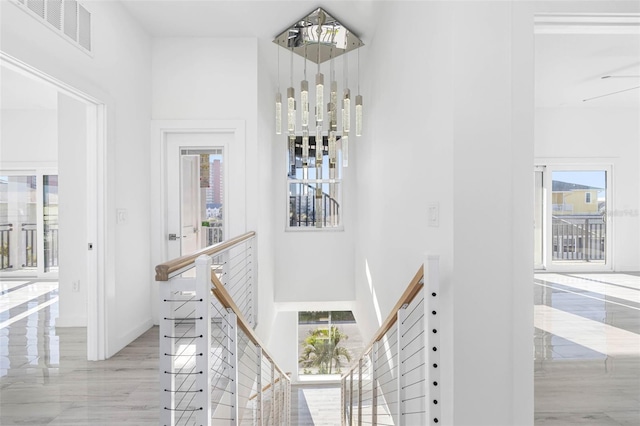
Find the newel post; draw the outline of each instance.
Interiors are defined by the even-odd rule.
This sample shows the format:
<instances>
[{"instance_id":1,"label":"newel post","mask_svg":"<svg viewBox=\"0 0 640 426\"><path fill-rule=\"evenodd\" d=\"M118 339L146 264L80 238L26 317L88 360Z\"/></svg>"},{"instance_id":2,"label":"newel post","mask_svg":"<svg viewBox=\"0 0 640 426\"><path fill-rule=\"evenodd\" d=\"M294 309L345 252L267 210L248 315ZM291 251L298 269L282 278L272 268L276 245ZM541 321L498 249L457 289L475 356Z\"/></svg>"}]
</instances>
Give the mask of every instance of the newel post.
<instances>
[{"instance_id":1,"label":"newel post","mask_svg":"<svg viewBox=\"0 0 640 426\"><path fill-rule=\"evenodd\" d=\"M212 261L210 257L206 255L202 255L195 260L196 278L196 298L200 300L196 305L196 318L203 318L195 321L196 329L196 334L200 338L195 339L196 345L196 371L202 372L196 376L197 389L202 390L195 395L199 405L203 409L197 412L196 420L198 424L205 425L209 425L211 418L211 381L212 375L210 374L211 364L210 352L211 344L211 299L212 295L211 272Z\"/></svg>"}]
</instances>

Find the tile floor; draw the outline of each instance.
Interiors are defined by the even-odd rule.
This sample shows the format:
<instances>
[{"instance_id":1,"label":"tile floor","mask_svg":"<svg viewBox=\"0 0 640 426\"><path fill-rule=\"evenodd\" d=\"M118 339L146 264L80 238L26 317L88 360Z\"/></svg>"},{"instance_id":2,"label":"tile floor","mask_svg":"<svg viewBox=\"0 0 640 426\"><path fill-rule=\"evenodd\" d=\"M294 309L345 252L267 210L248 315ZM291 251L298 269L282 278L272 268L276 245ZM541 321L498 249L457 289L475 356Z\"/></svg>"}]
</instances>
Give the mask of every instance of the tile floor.
<instances>
[{"instance_id":1,"label":"tile floor","mask_svg":"<svg viewBox=\"0 0 640 426\"><path fill-rule=\"evenodd\" d=\"M535 275L535 425L640 425L640 276L633 274L559 274L546 273Z\"/></svg>"},{"instance_id":2,"label":"tile floor","mask_svg":"<svg viewBox=\"0 0 640 426\"><path fill-rule=\"evenodd\" d=\"M100 362L86 362L86 330L81 328L55 328L58 315L57 288L54 282L23 280L0 280L0 425L156 425L158 416L157 365L158 330L154 327L111 359ZM535 275L535 425L640 425L640 276L632 274L547 274ZM339 387L328 385L310 387L296 385L292 389L292 425L339 425Z\"/></svg>"}]
</instances>

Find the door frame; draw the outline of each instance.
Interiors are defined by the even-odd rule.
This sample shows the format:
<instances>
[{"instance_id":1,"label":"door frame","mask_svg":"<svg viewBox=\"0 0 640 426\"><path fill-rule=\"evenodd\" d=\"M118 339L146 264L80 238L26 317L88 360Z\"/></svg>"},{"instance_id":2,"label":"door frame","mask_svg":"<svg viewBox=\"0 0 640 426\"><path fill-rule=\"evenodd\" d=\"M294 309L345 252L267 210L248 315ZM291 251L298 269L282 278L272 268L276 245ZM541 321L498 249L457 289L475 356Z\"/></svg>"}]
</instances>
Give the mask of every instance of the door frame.
<instances>
[{"instance_id":1,"label":"door frame","mask_svg":"<svg viewBox=\"0 0 640 426\"><path fill-rule=\"evenodd\" d=\"M106 174L107 168L107 108L104 102L51 76L28 64L12 56L0 51L0 67L5 67L23 75L54 87L58 92L77 100L87 106L87 151L85 160L86 164L87 191L86 195L87 233L87 243L93 243L93 249L87 251L86 259L87 267L87 360L103 360L107 358L107 315L106 282L105 278L107 249L106 244L107 238L106 222L107 214Z\"/></svg>"},{"instance_id":2,"label":"door frame","mask_svg":"<svg viewBox=\"0 0 640 426\"><path fill-rule=\"evenodd\" d=\"M172 134L191 133L228 133L233 134L232 146L225 147L224 155L225 161L229 166L225 168L225 178L226 182L234 181L233 185L234 191L240 192L232 198L226 189L231 187L230 183L225 183L225 203L227 215L232 204L235 211L242 212L234 227L226 226L230 237L234 234L239 234L246 231L246 175L244 170L231 170L231 164L246 163L246 133L244 120L152 120L151 125L151 203L152 215L156 220L151 221L151 270L155 270L155 266L168 260L168 244L167 201L166 196L167 186L166 173L168 160L167 155L168 136ZM157 306L158 290L157 283L151 282L152 314L155 324L158 324L158 311Z\"/></svg>"}]
</instances>

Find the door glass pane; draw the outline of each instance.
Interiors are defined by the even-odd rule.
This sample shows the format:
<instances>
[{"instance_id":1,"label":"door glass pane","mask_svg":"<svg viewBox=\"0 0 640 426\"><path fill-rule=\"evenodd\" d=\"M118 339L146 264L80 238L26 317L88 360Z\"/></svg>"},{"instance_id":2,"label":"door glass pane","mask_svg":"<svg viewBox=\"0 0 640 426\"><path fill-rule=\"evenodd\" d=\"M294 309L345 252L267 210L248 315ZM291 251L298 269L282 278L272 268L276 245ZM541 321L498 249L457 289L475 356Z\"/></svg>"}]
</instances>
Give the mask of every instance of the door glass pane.
<instances>
[{"instance_id":1,"label":"door glass pane","mask_svg":"<svg viewBox=\"0 0 640 426\"><path fill-rule=\"evenodd\" d=\"M44 234L44 270L47 272L58 269L58 175L45 175L43 178L43 212Z\"/></svg>"},{"instance_id":2,"label":"door glass pane","mask_svg":"<svg viewBox=\"0 0 640 426\"><path fill-rule=\"evenodd\" d=\"M0 176L0 269L7 270L17 270L25 268L37 268L37 232L36 228L37 218L36 176Z\"/></svg>"},{"instance_id":3,"label":"door glass pane","mask_svg":"<svg viewBox=\"0 0 640 426\"><path fill-rule=\"evenodd\" d=\"M587 170L583 171L554 171L552 175L552 261L557 262L585 262L604 263L606 251L606 186L607 180L606 171L600 170Z\"/></svg>"},{"instance_id":4,"label":"door glass pane","mask_svg":"<svg viewBox=\"0 0 640 426\"><path fill-rule=\"evenodd\" d=\"M543 224L544 218L544 200L543 171L537 170L534 173L534 198L534 267L537 269L542 269L544 261L544 243L544 228Z\"/></svg>"},{"instance_id":5,"label":"door glass pane","mask_svg":"<svg viewBox=\"0 0 640 426\"><path fill-rule=\"evenodd\" d=\"M223 149L219 148L204 148L202 149L183 149L181 152L182 156L195 155L199 155L199 186L200 190L199 203L200 218L201 222L200 233L200 247L203 248L220 242L224 240L223 230L224 226L224 163Z\"/></svg>"}]
</instances>

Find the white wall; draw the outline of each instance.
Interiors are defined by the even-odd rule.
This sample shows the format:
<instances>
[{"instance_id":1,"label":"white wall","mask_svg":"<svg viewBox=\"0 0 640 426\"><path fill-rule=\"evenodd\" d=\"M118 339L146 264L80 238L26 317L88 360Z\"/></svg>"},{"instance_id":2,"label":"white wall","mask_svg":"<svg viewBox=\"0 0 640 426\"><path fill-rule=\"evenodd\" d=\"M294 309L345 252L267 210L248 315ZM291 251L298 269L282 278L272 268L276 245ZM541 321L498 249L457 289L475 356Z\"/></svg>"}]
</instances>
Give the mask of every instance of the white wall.
<instances>
[{"instance_id":1,"label":"white wall","mask_svg":"<svg viewBox=\"0 0 640 426\"><path fill-rule=\"evenodd\" d=\"M291 374L291 379L294 384L298 379L298 311L283 311L277 313L273 322L272 328L268 345L268 349L280 367L286 372Z\"/></svg>"},{"instance_id":2,"label":"white wall","mask_svg":"<svg viewBox=\"0 0 640 426\"><path fill-rule=\"evenodd\" d=\"M104 278L107 302L107 354L111 356L152 325L149 292L152 271L149 267L149 146L148 142L150 111L150 45L149 38L118 2L85 2L85 6L92 14L92 32L93 54L89 56L67 42L13 3L6 1L1 3L1 47L2 51L104 102L107 106L106 187L106 240L104 246L96 248L106 261L100 278ZM125 208L128 214L127 222L116 226L115 218L116 208Z\"/></svg>"},{"instance_id":3,"label":"white wall","mask_svg":"<svg viewBox=\"0 0 640 426\"><path fill-rule=\"evenodd\" d=\"M375 37L368 45L364 82L367 108L365 134L356 151L359 219L356 241L356 269L357 319L366 337L388 313L429 251L441 255L443 355L442 404L445 424L474 425L524 425L533 423L533 376L530 339L532 332L531 274L532 218L530 171L533 164L532 118L526 102L532 102L532 50L532 18L506 2L472 2L449 4L441 2L388 4L380 14L386 25L379 25ZM419 49L404 47L408 35L395 30L400 24L404 28L424 28ZM426 222L429 203L440 205L440 227L430 228ZM389 232L383 234L375 231L384 223L390 223Z\"/></svg>"},{"instance_id":4,"label":"white wall","mask_svg":"<svg viewBox=\"0 0 640 426\"><path fill-rule=\"evenodd\" d=\"M58 159L58 143L57 134L58 130L57 115L57 110L53 109L23 110L3 110L1 111L0 142L0 162L3 167L31 167L44 166L49 167L56 164Z\"/></svg>"},{"instance_id":5,"label":"white wall","mask_svg":"<svg viewBox=\"0 0 640 426\"><path fill-rule=\"evenodd\" d=\"M637 189L640 178L640 164L638 160L640 153L640 111L636 108L572 108L537 108L535 126L535 151L536 161L541 164L574 165L612 165L612 206L609 210L608 221L613 227L613 265L616 271L640 271L640 239L627 237L640 233L640 218L638 214L640 207L640 201Z\"/></svg>"},{"instance_id":6,"label":"white wall","mask_svg":"<svg viewBox=\"0 0 640 426\"><path fill-rule=\"evenodd\" d=\"M230 170L229 192L245 205L242 217L233 217L237 224L234 232L257 231L259 280L258 287L258 334L267 341L275 313L273 305L274 252L273 247L273 202L274 186L272 180L272 128L271 97L272 70L264 66L265 60L259 61L259 55L264 55L264 50L259 50L257 39L251 38L223 39L215 38L156 38L153 42L152 52L153 74L153 120L241 120L245 122L244 158L228 160L235 170ZM156 253L151 265L162 262ZM270 114L258 114L259 109ZM160 141L152 141L152 146Z\"/></svg>"},{"instance_id":7,"label":"white wall","mask_svg":"<svg viewBox=\"0 0 640 426\"><path fill-rule=\"evenodd\" d=\"M58 100L58 137L60 141L58 153L59 181L59 277L60 313L56 325L65 327L87 327L87 322L87 245L87 199L86 195L87 169L85 164L77 159L86 157L87 109L85 104L60 93ZM76 282L77 291L73 290Z\"/></svg>"}]
</instances>

